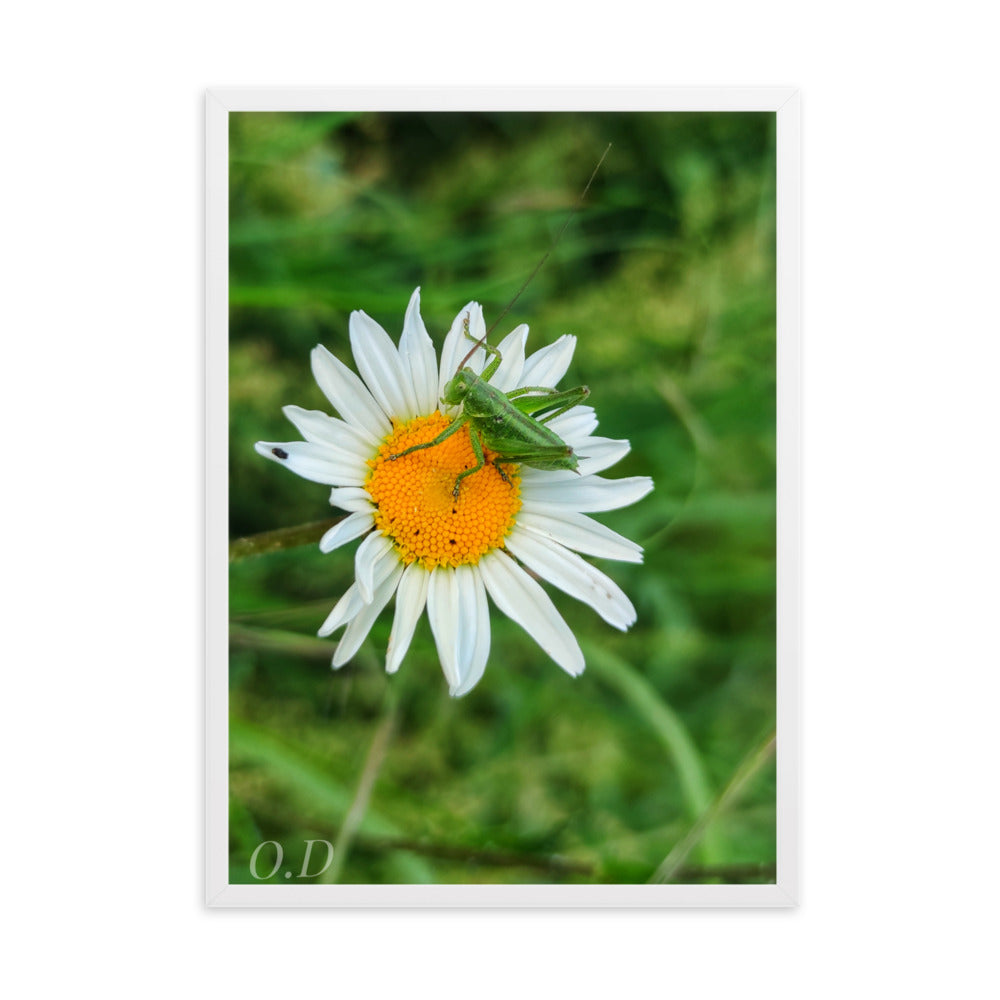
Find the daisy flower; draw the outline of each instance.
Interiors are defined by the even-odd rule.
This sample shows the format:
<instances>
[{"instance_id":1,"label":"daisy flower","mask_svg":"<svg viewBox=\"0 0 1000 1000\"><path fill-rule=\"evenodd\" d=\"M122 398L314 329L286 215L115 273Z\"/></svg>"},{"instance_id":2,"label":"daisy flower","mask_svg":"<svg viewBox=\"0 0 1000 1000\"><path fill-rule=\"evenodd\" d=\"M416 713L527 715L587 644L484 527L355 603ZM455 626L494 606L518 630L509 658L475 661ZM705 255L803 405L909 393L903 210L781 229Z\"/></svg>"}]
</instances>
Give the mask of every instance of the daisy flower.
<instances>
[{"instance_id":1,"label":"daisy flower","mask_svg":"<svg viewBox=\"0 0 1000 1000\"><path fill-rule=\"evenodd\" d=\"M380 613L395 595L395 614L386 656L386 670L397 671L425 607L451 696L465 695L483 676L491 646L487 594L497 608L522 627L555 662L573 677L584 671L584 657L573 634L536 576L589 605L611 626L625 631L637 617L625 592L578 554L641 563L641 547L586 515L634 504L653 488L648 476L611 480L598 476L629 452L629 442L593 436L598 423L592 406L579 405L545 422L578 455L578 469L550 471L490 460L498 456L484 448L486 463L454 489L459 474L477 464L468 424L435 446L399 454L436 438L462 410L441 401L442 394L472 343L486 335L482 307L472 301L459 312L444 342L440 366L419 311L419 287L410 299L398 348L380 325L360 310L351 314L348 332L359 376L320 345L311 352L312 372L339 417L287 405L283 410L305 441L256 443L256 451L308 480L332 487L330 503L348 513L318 543L324 554L361 537L355 556L355 580L318 630L321 637L345 627L332 659L337 669L354 656ZM497 345L503 361L488 383L506 393L523 386L556 386L570 364L577 339L569 335L526 357L527 326L520 325ZM465 364L479 375L485 368L487 353L478 347Z\"/></svg>"}]
</instances>

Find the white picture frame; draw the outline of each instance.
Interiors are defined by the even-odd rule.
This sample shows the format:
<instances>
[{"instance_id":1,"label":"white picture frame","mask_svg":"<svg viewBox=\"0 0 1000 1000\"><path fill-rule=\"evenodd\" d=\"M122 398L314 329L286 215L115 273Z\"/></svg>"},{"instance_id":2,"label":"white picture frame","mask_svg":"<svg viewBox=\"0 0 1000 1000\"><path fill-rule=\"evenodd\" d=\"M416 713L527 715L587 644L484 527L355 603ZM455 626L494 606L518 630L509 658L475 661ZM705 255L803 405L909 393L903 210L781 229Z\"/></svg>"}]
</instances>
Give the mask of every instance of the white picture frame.
<instances>
[{"instance_id":1,"label":"white picture frame","mask_svg":"<svg viewBox=\"0 0 1000 1000\"><path fill-rule=\"evenodd\" d=\"M766 88L364 89L213 89L206 94L206 549L206 687L205 716L206 904L211 907L790 907L799 899L799 807L801 475L800 408L800 95L793 87ZM765 111L776 114L777 224L777 707L777 863L775 884L731 885L392 885L230 884L228 870L228 641L227 636L228 576L228 120L233 111L328 111L340 109L383 111L503 110L600 111Z\"/></svg>"}]
</instances>

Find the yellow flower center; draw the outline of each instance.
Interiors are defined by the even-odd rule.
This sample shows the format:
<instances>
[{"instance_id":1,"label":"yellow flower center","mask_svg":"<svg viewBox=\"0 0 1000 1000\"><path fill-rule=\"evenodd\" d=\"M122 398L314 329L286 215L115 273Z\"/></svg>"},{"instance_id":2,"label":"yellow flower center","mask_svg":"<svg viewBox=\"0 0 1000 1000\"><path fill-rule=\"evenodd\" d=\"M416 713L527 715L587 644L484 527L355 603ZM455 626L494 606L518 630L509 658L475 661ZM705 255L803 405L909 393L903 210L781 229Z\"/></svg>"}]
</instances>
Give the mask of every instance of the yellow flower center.
<instances>
[{"instance_id":1,"label":"yellow flower center","mask_svg":"<svg viewBox=\"0 0 1000 1000\"><path fill-rule=\"evenodd\" d=\"M375 526L394 542L404 563L418 561L427 568L475 563L491 549L502 547L521 506L517 466L503 464L503 476L492 461L496 454L484 448L486 463L479 471L462 479L458 497L453 494L458 474L476 465L468 424L439 444L393 460L389 458L413 446L431 441L450 425L452 419L437 411L430 415L393 425L393 431L383 442L376 457L368 463L372 470L366 488L376 505Z\"/></svg>"}]
</instances>

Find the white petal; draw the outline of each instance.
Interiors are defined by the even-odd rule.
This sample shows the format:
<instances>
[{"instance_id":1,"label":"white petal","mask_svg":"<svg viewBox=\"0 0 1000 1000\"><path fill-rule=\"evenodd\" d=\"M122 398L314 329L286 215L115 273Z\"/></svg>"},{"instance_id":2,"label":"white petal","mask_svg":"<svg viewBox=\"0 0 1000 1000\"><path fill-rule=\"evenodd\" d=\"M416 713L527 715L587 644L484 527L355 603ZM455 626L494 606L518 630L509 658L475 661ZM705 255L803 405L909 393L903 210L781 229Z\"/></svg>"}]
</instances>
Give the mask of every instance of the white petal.
<instances>
[{"instance_id":1,"label":"white petal","mask_svg":"<svg viewBox=\"0 0 1000 1000\"><path fill-rule=\"evenodd\" d=\"M373 458L377 451L366 438L365 434L352 425L317 410L308 410L292 405L282 407L283 412L307 441L330 446L363 462Z\"/></svg>"},{"instance_id":2,"label":"white petal","mask_svg":"<svg viewBox=\"0 0 1000 1000\"><path fill-rule=\"evenodd\" d=\"M367 604L372 602L375 586L375 575L378 564L387 558L392 549L392 543L387 537L379 532L373 532L366 537L357 550L355 558L355 570L356 582L363 601Z\"/></svg>"},{"instance_id":3,"label":"white petal","mask_svg":"<svg viewBox=\"0 0 1000 1000\"><path fill-rule=\"evenodd\" d=\"M298 475L308 480L326 485L351 486L361 486L367 479L370 470L364 463L353 457L339 455L325 446L302 442L257 442L254 447L258 454L285 466Z\"/></svg>"},{"instance_id":4,"label":"white petal","mask_svg":"<svg viewBox=\"0 0 1000 1000\"><path fill-rule=\"evenodd\" d=\"M546 476L555 478L549 480L578 481L580 476L587 476L601 472L614 465L630 451L629 440L617 440L595 437L590 437L573 446L578 459L578 468L576 472L569 470L558 470L548 471L531 469L526 466L521 470L522 480Z\"/></svg>"},{"instance_id":5,"label":"white petal","mask_svg":"<svg viewBox=\"0 0 1000 1000\"><path fill-rule=\"evenodd\" d=\"M403 571L403 564L395 562L388 576L378 584L374 592L372 601L363 607L359 614L350 621L333 657L332 665L336 669L352 658L364 640L378 616L392 597Z\"/></svg>"},{"instance_id":6,"label":"white petal","mask_svg":"<svg viewBox=\"0 0 1000 1000\"><path fill-rule=\"evenodd\" d=\"M318 637L325 637L329 635L346 622L351 620L361 611L365 604L361 597L360 592L356 584L352 584L340 599L331 611L317 633Z\"/></svg>"},{"instance_id":7,"label":"white petal","mask_svg":"<svg viewBox=\"0 0 1000 1000\"><path fill-rule=\"evenodd\" d=\"M326 532L319 542L320 552L328 553L362 535L371 529L374 524L374 515L369 511L362 511L349 514Z\"/></svg>"},{"instance_id":8,"label":"white petal","mask_svg":"<svg viewBox=\"0 0 1000 1000\"><path fill-rule=\"evenodd\" d=\"M427 415L437 408L438 373L435 350L419 311L420 289L416 288L412 296L405 315L403 332L400 340L399 353L404 365L408 369L414 390L417 415Z\"/></svg>"},{"instance_id":9,"label":"white petal","mask_svg":"<svg viewBox=\"0 0 1000 1000\"><path fill-rule=\"evenodd\" d=\"M319 387L342 417L360 431L370 443L377 445L391 430L391 422L358 376L320 344L311 353L312 371Z\"/></svg>"},{"instance_id":10,"label":"white petal","mask_svg":"<svg viewBox=\"0 0 1000 1000\"><path fill-rule=\"evenodd\" d=\"M359 587L354 583L337 603L317 633L322 637L326 637L346 622L352 621L369 604L363 598ZM373 583L373 593L377 593L384 581L390 577L400 563L390 557L377 562L374 568Z\"/></svg>"},{"instance_id":11,"label":"white petal","mask_svg":"<svg viewBox=\"0 0 1000 1000\"><path fill-rule=\"evenodd\" d=\"M460 690L469 690L465 686L474 669L474 660L477 648L478 623L477 602L476 592L479 585L479 578L467 564L454 568L456 607L457 613L456 617L455 648L454 658L457 679L450 689L450 694L455 697Z\"/></svg>"},{"instance_id":12,"label":"white petal","mask_svg":"<svg viewBox=\"0 0 1000 1000\"><path fill-rule=\"evenodd\" d=\"M485 336L485 326L482 307L479 303L469 302L457 315L445 340L442 350L440 374L438 386L438 397L442 395L447 384L455 375L460 363L473 347L473 341ZM486 355L482 348L477 348L466 364L479 374L483 369ZM467 313L469 317L469 332L473 340L467 338L464 333L464 320Z\"/></svg>"},{"instance_id":13,"label":"white petal","mask_svg":"<svg viewBox=\"0 0 1000 1000\"><path fill-rule=\"evenodd\" d=\"M506 548L530 569L571 596L589 605L609 624L625 632L636 620L635 609L623 591L608 577L577 555L548 539L515 529L506 539Z\"/></svg>"},{"instance_id":14,"label":"white petal","mask_svg":"<svg viewBox=\"0 0 1000 1000\"><path fill-rule=\"evenodd\" d=\"M543 650L561 667L573 676L579 675L585 667L583 655L573 634L542 587L509 557L496 549L479 561L478 566L489 595L500 610L527 631Z\"/></svg>"},{"instance_id":15,"label":"white petal","mask_svg":"<svg viewBox=\"0 0 1000 1000\"><path fill-rule=\"evenodd\" d=\"M458 642L458 628L457 583L454 571L449 567L437 567L430 574L427 599L427 612L442 668L450 689L456 689L460 682L456 657L456 649Z\"/></svg>"},{"instance_id":16,"label":"white petal","mask_svg":"<svg viewBox=\"0 0 1000 1000\"><path fill-rule=\"evenodd\" d=\"M517 514L517 528L554 540L571 549L596 557L636 563L642 563L642 547L602 524L593 520L585 515L574 511L562 511L556 516L545 515L522 510Z\"/></svg>"},{"instance_id":17,"label":"white petal","mask_svg":"<svg viewBox=\"0 0 1000 1000\"><path fill-rule=\"evenodd\" d=\"M521 324L503 339L498 346L502 359L500 366L489 383L504 393L514 390L519 384L519 380L524 364L525 356L524 352L528 331L527 325Z\"/></svg>"},{"instance_id":18,"label":"white petal","mask_svg":"<svg viewBox=\"0 0 1000 1000\"><path fill-rule=\"evenodd\" d=\"M386 669L389 674L397 671L409 647L417 623L425 607L430 573L415 562L407 566L403 573L397 590L395 616L389 639L386 658Z\"/></svg>"},{"instance_id":19,"label":"white petal","mask_svg":"<svg viewBox=\"0 0 1000 1000\"><path fill-rule=\"evenodd\" d=\"M576 344L576 336L564 335L552 344L536 352L527 358L518 384L520 386L534 386L555 387L567 371L572 359Z\"/></svg>"},{"instance_id":20,"label":"white petal","mask_svg":"<svg viewBox=\"0 0 1000 1000\"><path fill-rule=\"evenodd\" d=\"M653 488L652 480L647 477L632 477L615 480L609 480L596 476L581 478L573 477L574 481L546 480L531 481L522 484L523 510L545 514L552 514L554 509L567 508L582 512L614 510L634 503L646 496Z\"/></svg>"},{"instance_id":21,"label":"white petal","mask_svg":"<svg viewBox=\"0 0 1000 1000\"><path fill-rule=\"evenodd\" d=\"M613 466L630 452L630 442L626 439L611 439L600 437L591 437L580 444L577 450L580 474L586 476L601 472Z\"/></svg>"},{"instance_id":22,"label":"white petal","mask_svg":"<svg viewBox=\"0 0 1000 1000\"><path fill-rule=\"evenodd\" d=\"M353 311L350 316L349 327L351 345L357 367L372 395L388 416L406 420L416 415L416 402L408 371L404 366L397 349L386 331L374 320L362 311Z\"/></svg>"},{"instance_id":23,"label":"white petal","mask_svg":"<svg viewBox=\"0 0 1000 1000\"><path fill-rule=\"evenodd\" d=\"M372 511L374 507L369 494L365 489L357 487L344 487L331 490L329 504L351 512L360 511Z\"/></svg>"},{"instance_id":24,"label":"white petal","mask_svg":"<svg viewBox=\"0 0 1000 1000\"><path fill-rule=\"evenodd\" d=\"M468 617L460 620L459 627L469 629L474 635L470 656L465 662L459 661L460 684L449 692L454 697L460 697L472 690L484 673L490 650L490 622L485 587L478 567L469 566L464 568L469 570L468 588L472 596L471 605L468 609Z\"/></svg>"},{"instance_id":25,"label":"white petal","mask_svg":"<svg viewBox=\"0 0 1000 1000\"><path fill-rule=\"evenodd\" d=\"M573 447L592 433L599 426L594 407L580 405L547 421L545 425Z\"/></svg>"},{"instance_id":26,"label":"white petal","mask_svg":"<svg viewBox=\"0 0 1000 1000\"><path fill-rule=\"evenodd\" d=\"M470 566L462 565L454 568L456 607L455 661L457 678L449 693L454 696L459 688L463 685L472 668L472 661L476 647L476 635L478 620L476 612L476 598L475 593L476 579Z\"/></svg>"}]
</instances>

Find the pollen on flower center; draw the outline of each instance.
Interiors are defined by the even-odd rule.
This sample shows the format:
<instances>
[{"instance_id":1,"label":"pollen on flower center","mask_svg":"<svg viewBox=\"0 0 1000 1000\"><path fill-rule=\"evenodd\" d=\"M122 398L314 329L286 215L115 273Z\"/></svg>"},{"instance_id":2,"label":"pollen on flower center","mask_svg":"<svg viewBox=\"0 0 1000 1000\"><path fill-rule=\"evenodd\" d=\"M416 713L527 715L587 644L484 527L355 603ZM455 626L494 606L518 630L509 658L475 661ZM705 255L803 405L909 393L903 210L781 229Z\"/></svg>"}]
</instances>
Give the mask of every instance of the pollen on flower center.
<instances>
[{"instance_id":1,"label":"pollen on flower center","mask_svg":"<svg viewBox=\"0 0 1000 1000\"><path fill-rule=\"evenodd\" d=\"M453 494L458 474L477 465L467 425L441 443L392 460L390 456L435 439L449 425L452 419L438 412L395 426L380 448L377 456L368 463L372 471L365 487L376 505L375 526L395 543L405 564L418 561L427 568L475 563L491 549L502 547L521 505L517 466L503 464L503 475L491 461L495 454L485 449L486 464L477 472L462 479L458 497Z\"/></svg>"}]
</instances>

